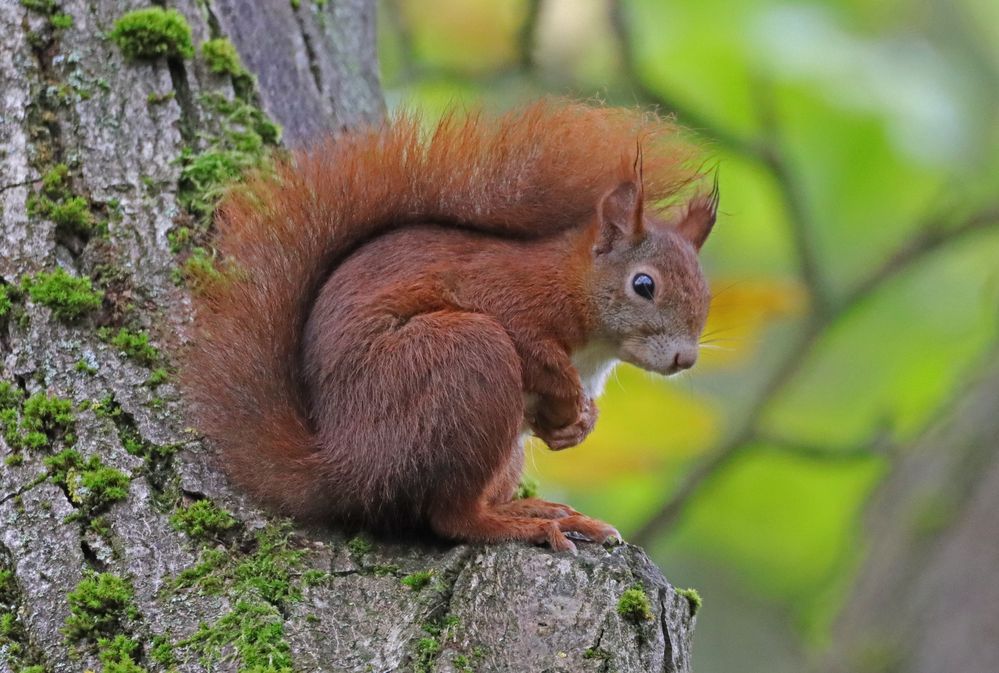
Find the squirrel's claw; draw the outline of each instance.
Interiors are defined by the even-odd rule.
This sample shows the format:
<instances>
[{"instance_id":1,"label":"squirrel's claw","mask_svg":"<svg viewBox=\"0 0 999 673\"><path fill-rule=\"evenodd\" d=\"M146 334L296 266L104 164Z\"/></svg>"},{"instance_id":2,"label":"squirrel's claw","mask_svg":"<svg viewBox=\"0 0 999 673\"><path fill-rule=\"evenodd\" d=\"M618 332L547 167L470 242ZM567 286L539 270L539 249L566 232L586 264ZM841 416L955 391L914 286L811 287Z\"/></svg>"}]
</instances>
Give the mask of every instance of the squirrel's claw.
<instances>
[{"instance_id":1,"label":"squirrel's claw","mask_svg":"<svg viewBox=\"0 0 999 673\"><path fill-rule=\"evenodd\" d=\"M557 552L568 552L573 554L577 553L576 545L567 537L554 520L548 526L547 540L550 547Z\"/></svg>"}]
</instances>

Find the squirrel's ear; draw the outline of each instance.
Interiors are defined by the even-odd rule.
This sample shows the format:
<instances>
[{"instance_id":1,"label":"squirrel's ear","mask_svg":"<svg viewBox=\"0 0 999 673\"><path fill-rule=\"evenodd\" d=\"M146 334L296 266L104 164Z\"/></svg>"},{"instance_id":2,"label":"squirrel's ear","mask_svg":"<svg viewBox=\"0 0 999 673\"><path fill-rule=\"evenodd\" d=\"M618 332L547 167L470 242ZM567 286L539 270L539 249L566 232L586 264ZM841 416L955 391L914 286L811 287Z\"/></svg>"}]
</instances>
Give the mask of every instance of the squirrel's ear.
<instances>
[{"instance_id":1,"label":"squirrel's ear","mask_svg":"<svg viewBox=\"0 0 999 673\"><path fill-rule=\"evenodd\" d=\"M625 181L609 192L601 199L598 209L600 230L598 242L595 249L597 253L608 252L619 239L633 243L640 239L644 232L642 221L642 200L639 187L633 181Z\"/></svg>"},{"instance_id":2,"label":"squirrel's ear","mask_svg":"<svg viewBox=\"0 0 999 673\"><path fill-rule=\"evenodd\" d=\"M712 190L708 193L697 196L690 201L684 214L677 225L677 231L699 250L710 233L716 220L719 197L719 190L718 177L716 173Z\"/></svg>"}]
</instances>

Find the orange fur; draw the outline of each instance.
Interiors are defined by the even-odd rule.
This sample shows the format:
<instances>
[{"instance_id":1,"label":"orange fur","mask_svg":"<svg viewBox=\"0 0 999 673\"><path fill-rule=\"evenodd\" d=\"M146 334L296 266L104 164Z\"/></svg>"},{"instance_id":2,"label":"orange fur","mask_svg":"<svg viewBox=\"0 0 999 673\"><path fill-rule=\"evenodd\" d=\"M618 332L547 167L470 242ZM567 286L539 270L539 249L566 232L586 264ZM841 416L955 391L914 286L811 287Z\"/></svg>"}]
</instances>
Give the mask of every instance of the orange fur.
<instances>
[{"instance_id":1,"label":"orange fur","mask_svg":"<svg viewBox=\"0 0 999 673\"><path fill-rule=\"evenodd\" d=\"M683 271L668 281L688 289L692 329L701 318L703 287L693 247L661 220L699 173L692 166L693 152L672 123L643 112L561 101L543 101L500 117L449 115L427 132L414 114L326 140L233 190L219 207L215 245L230 267L220 280L207 279L195 300L194 344L184 356L183 381L199 428L221 448L229 475L264 503L293 516L380 528L430 527L443 536L469 540L526 539L568 549L567 531L599 538L613 530L556 504L509 505L522 461L516 439L525 418L555 446L557 432L581 422L580 382L568 358L599 331L591 252L602 228L598 207L618 183L636 180L636 151L642 155L638 215L661 229L655 253ZM565 296L554 300L539 273L563 279ZM543 401L537 412L524 407L523 392L539 393Z\"/></svg>"}]
</instances>

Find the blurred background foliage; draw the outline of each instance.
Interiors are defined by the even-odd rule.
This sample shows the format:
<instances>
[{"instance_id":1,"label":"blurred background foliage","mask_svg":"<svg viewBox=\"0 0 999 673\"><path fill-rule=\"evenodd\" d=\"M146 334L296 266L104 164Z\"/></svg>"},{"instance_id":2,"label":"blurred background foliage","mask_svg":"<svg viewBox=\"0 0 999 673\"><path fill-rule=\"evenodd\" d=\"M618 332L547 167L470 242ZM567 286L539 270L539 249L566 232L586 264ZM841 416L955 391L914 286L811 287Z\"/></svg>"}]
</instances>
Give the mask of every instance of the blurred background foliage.
<instances>
[{"instance_id":1,"label":"blurred background foliage","mask_svg":"<svg viewBox=\"0 0 999 673\"><path fill-rule=\"evenodd\" d=\"M951 404L996 349L999 318L999 4L992 0L854 0L795 2L784 0L382 0L379 17L379 46L388 105L420 108L431 117L456 104L502 109L546 93L602 98L612 104L650 106L674 115L706 145L721 167L722 215L702 255L716 294L700 362L692 373L666 381L622 365L608 385L597 429L584 445L558 454L534 446L527 461L544 494L615 523L628 539L645 545L673 583L698 587L706 601L696 631L695 668L702 673L736 670L799 671L818 662L868 546L862 519L865 509L897 459ZM889 670L891 657L867 658L866 671Z\"/></svg>"}]
</instances>

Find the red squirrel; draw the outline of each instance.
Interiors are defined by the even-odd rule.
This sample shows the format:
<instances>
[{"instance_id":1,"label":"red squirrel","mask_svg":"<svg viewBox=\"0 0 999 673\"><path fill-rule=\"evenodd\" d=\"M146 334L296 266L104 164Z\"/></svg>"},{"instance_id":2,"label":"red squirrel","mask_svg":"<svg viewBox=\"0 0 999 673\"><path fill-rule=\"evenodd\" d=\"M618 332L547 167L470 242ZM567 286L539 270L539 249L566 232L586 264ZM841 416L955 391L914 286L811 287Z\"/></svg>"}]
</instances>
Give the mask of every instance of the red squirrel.
<instances>
[{"instance_id":1,"label":"red squirrel","mask_svg":"<svg viewBox=\"0 0 999 673\"><path fill-rule=\"evenodd\" d=\"M555 451L579 444L592 429L597 416L596 399L611 368L620 360L666 375L693 366L711 295L696 256L714 224L719 192L691 191L701 178L691 148L675 125L648 113L573 102L545 100L498 117L449 115L428 132L413 115L347 133L294 155L228 193L216 214L216 247L224 261L220 272L204 278L196 295L192 343L183 361L183 381L199 428L219 447L231 478L263 503L292 517L378 531L430 531L449 540L483 543L520 540L572 551L569 535L600 542L621 538L614 528L563 505L534 498L512 499L522 472L524 433L531 431Z\"/></svg>"}]
</instances>

